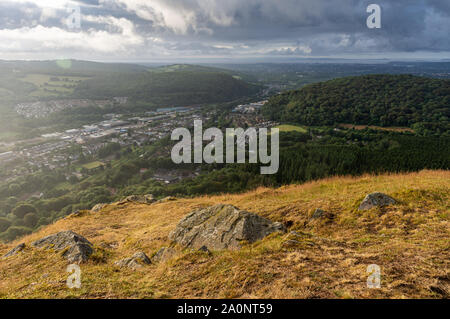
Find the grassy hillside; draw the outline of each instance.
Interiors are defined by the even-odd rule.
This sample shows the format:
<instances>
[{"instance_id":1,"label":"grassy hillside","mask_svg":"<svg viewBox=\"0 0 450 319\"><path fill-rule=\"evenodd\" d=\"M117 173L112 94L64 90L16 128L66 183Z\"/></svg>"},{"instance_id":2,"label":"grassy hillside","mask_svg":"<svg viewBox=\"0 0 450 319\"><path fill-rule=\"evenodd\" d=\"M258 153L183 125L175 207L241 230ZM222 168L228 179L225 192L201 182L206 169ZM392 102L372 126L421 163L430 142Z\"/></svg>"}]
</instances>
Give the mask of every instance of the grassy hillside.
<instances>
[{"instance_id":1,"label":"grassy hillside","mask_svg":"<svg viewBox=\"0 0 450 319\"><path fill-rule=\"evenodd\" d=\"M186 65L175 65L171 66L153 69L143 73L115 73L98 76L83 82L75 89L74 96L95 99L116 96L128 96L131 100L143 102L150 104L188 105L193 104L215 103L235 100L258 92L258 87L235 78L230 74L219 69Z\"/></svg>"},{"instance_id":2,"label":"grassy hillside","mask_svg":"<svg viewBox=\"0 0 450 319\"><path fill-rule=\"evenodd\" d=\"M113 203L97 213L85 211L79 217L68 217L44 228L37 232L11 244L0 246L1 255L23 241L29 246L19 255L0 260L0 298L66 298L70 297L93 298L258 298L444 298L449 281L450 247L449 207L450 171L423 171L418 173L373 176L332 178L299 185L293 185L275 189L260 188L244 194L191 198L150 205L128 204L120 206ZM205 253L177 249L179 254L164 263L150 265L137 271L119 269L113 266L114 261L131 255L137 251L144 251L150 256L164 246L169 245L168 236L180 219L194 209L218 203L228 203L276 221L286 222L290 227L289 231L297 231L300 235L298 245L288 248L282 246L290 234L276 234L250 245L246 245L239 251L214 251L211 256ZM57 253L29 248L32 241L56 232L70 229L84 236L94 244L96 251L89 261L81 265L82 275L82 289L69 290L65 285L67 262ZM374 191L381 191L397 199L400 204L362 212L356 209L366 194ZM378 264L381 268L381 289L368 289L366 269L369 264ZM317 207L329 212L325 218L311 221L311 215Z\"/></svg>"},{"instance_id":3,"label":"grassy hillside","mask_svg":"<svg viewBox=\"0 0 450 319\"><path fill-rule=\"evenodd\" d=\"M450 107L450 80L431 79L407 75L365 75L367 76L347 77L309 85L299 90L289 91L274 97L264 106L263 110L266 115L274 119L286 122L293 122L305 125L334 125L342 123L383 126L404 126L412 128L418 131L430 130L442 133L449 131Z\"/></svg>"},{"instance_id":4,"label":"grassy hillside","mask_svg":"<svg viewBox=\"0 0 450 319\"><path fill-rule=\"evenodd\" d=\"M234 77L231 71L215 68L192 65L174 65L159 67L150 67L141 65L112 63L101 63L85 61L69 60L41 61L0 61L0 105L7 102L29 101L41 99L70 98L85 98L100 99L118 96L126 96L135 101L145 102L149 104L174 104L179 105L207 103L228 101L256 93L258 88Z\"/></svg>"}]
</instances>

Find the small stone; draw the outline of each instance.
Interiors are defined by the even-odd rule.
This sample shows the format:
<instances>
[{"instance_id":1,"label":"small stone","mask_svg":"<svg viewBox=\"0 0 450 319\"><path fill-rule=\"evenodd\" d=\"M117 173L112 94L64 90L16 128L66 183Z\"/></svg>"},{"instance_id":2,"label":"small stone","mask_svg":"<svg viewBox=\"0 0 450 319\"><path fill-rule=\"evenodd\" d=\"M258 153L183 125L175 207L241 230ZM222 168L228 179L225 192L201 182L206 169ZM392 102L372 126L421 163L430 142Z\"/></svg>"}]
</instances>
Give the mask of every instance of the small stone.
<instances>
[{"instance_id":1,"label":"small stone","mask_svg":"<svg viewBox=\"0 0 450 319\"><path fill-rule=\"evenodd\" d=\"M378 192L373 192L375 193L368 194L361 203L359 207L359 210L368 210L375 207L381 207L390 205L398 203L396 201L396 200L389 196L385 194Z\"/></svg>"},{"instance_id":2,"label":"small stone","mask_svg":"<svg viewBox=\"0 0 450 319\"><path fill-rule=\"evenodd\" d=\"M141 268L145 265L151 264L150 260L146 254L142 252L137 252L131 257L120 260L115 262L114 264L119 267L125 267L136 270L136 269Z\"/></svg>"},{"instance_id":3,"label":"small stone","mask_svg":"<svg viewBox=\"0 0 450 319\"><path fill-rule=\"evenodd\" d=\"M315 210L311 218L313 219L317 219L322 217L324 216L326 212L323 210L319 208Z\"/></svg>"},{"instance_id":4,"label":"small stone","mask_svg":"<svg viewBox=\"0 0 450 319\"><path fill-rule=\"evenodd\" d=\"M132 195L128 196L122 200L118 202L118 205L123 205L127 203L132 203L147 204L151 204L155 202L153 195L149 194L145 195Z\"/></svg>"},{"instance_id":5,"label":"small stone","mask_svg":"<svg viewBox=\"0 0 450 319\"><path fill-rule=\"evenodd\" d=\"M207 255L211 255L212 254L210 250L205 246L205 245L201 247L197 250L200 252L203 252L209 254Z\"/></svg>"}]
</instances>

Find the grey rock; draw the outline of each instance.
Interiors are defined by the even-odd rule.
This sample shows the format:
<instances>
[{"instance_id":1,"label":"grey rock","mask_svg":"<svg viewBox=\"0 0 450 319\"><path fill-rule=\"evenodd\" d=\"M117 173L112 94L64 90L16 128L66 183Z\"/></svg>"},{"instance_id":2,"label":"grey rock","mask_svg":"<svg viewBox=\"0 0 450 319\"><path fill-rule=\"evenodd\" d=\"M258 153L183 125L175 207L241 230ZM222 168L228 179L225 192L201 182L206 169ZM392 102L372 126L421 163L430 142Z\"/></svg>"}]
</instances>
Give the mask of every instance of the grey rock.
<instances>
[{"instance_id":1,"label":"grey rock","mask_svg":"<svg viewBox=\"0 0 450 319\"><path fill-rule=\"evenodd\" d=\"M71 218L76 218L81 217L85 215L85 211L83 211L77 210L77 211L70 213L66 218L70 219Z\"/></svg>"},{"instance_id":2,"label":"grey rock","mask_svg":"<svg viewBox=\"0 0 450 319\"><path fill-rule=\"evenodd\" d=\"M381 207L390 205L398 203L396 201L396 200L389 196L385 194L378 192L373 192L375 193L368 194L361 203L359 207L359 210L368 210L375 207Z\"/></svg>"},{"instance_id":3,"label":"grey rock","mask_svg":"<svg viewBox=\"0 0 450 319\"><path fill-rule=\"evenodd\" d=\"M319 208L315 210L311 218L313 219L317 219L322 217L324 216L326 212L323 210Z\"/></svg>"},{"instance_id":4,"label":"grey rock","mask_svg":"<svg viewBox=\"0 0 450 319\"><path fill-rule=\"evenodd\" d=\"M212 254L210 250L205 246L203 246L199 248L198 251L205 253L208 253L206 254L210 255Z\"/></svg>"},{"instance_id":5,"label":"grey rock","mask_svg":"<svg viewBox=\"0 0 450 319\"><path fill-rule=\"evenodd\" d=\"M89 257L93 252L92 244L87 239L80 235L74 232L69 230L70 231L63 231L46 237L36 241L32 243L32 246L42 248L53 249L57 251L63 251L62 256L67 259L71 263L78 263L87 261Z\"/></svg>"},{"instance_id":6,"label":"grey rock","mask_svg":"<svg viewBox=\"0 0 450 319\"><path fill-rule=\"evenodd\" d=\"M176 254L176 250L172 248L168 247L163 247L151 258L152 262L156 263L163 262L169 259L175 255Z\"/></svg>"},{"instance_id":7,"label":"grey rock","mask_svg":"<svg viewBox=\"0 0 450 319\"><path fill-rule=\"evenodd\" d=\"M26 247L25 243L22 243L20 244L11 250L2 257L5 258L16 255L17 254L21 251Z\"/></svg>"},{"instance_id":8,"label":"grey rock","mask_svg":"<svg viewBox=\"0 0 450 319\"><path fill-rule=\"evenodd\" d=\"M126 267L131 269L135 269L142 268L144 264L145 265L151 264L151 260L148 257L144 252L137 252L131 257L120 260L114 263L116 266L121 267Z\"/></svg>"},{"instance_id":9,"label":"grey rock","mask_svg":"<svg viewBox=\"0 0 450 319\"><path fill-rule=\"evenodd\" d=\"M274 232L280 231L285 232L286 228L282 223L274 223L269 220L252 213L241 210L231 205L220 204L204 209L197 210L192 212L181 220L174 231L170 232L169 239L185 247L196 249L205 246L212 250L231 249L240 249L240 241L246 241L251 243L261 239Z\"/></svg>"},{"instance_id":10,"label":"grey rock","mask_svg":"<svg viewBox=\"0 0 450 319\"><path fill-rule=\"evenodd\" d=\"M128 196L124 199L119 202L118 204L121 205L128 203L150 204L154 203L156 201L153 196L154 195L148 194L146 195L132 195Z\"/></svg>"}]
</instances>

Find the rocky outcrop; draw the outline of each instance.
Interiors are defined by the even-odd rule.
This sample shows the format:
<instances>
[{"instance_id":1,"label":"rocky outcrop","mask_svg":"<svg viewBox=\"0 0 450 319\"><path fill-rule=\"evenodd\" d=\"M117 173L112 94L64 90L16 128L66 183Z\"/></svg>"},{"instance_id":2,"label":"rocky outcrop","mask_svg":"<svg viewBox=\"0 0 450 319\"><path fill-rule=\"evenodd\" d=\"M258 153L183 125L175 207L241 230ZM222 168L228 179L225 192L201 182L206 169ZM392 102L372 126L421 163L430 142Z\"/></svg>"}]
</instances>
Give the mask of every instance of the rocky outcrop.
<instances>
[{"instance_id":1,"label":"rocky outcrop","mask_svg":"<svg viewBox=\"0 0 450 319\"><path fill-rule=\"evenodd\" d=\"M154 203L156 201L153 196L154 195L148 194L146 195L132 195L127 197L119 202L118 201L118 205L122 205L128 203L150 204Z\"/></svg>"},{"instance_id":2,"label":"rocky outcrop","mask_svg":"<svg viewBox=\"0 0 450 319\"><path fill-rule=\"evenodd\" d=\"M139 268L141 268L145 265L151 264L151 262L147 255L143 252L137 252L132 256L128 258L123 259L116 262L114 264L119 267L126 267L135 270Z\"/></svg>"},{"instance_id":3,"label":"rocky outcrop","mask_svg":"<svg viewBox=\"0 0 450 319\"><path fill-rule=\"evenodd\" d=\"M182 219L174 231L170 233L169 238L174 241L185 247L197 249L204 246L211 250L232 249L240 249L240 241L246 241L251 243L261 239L274 232L279 231L286 231L285 226L280 223L274 223L269 220L252 213L241 210L231 205L226 205L220 204L207 208L194 211Z\"/></svg>"},{"instance_id":4,"label":"rocky outcrop","mask_svg":"<svg viewBox=\"0 0 450 319\"><path fill-rule=\"evenodd\" d=\"M63 251L62 256L67 259L71 263L79 263L87 261L89 257L93 252L92 244L88 240L82 236L74 232L69 230L70 231L63 231L46 237L36 241L31 244L32 246L36 247L49 249L53 249L57 251Z\"/></svg>"},{"instance_id":5,"label":"rocky outcrop","mask_svg":"<svg viewBox=\"0 0 450 319\"><path fill-rule=\"evenodd\" d=\"M368 194L361 203L359 207L359 210L368 210L375 207L381 207L390 205L398 203L396 201L396 200L389 196L385 194L378 192L373 192L375 193Z\"/></svg>"},{"instance_id":6,"label":"rocky outcrop","mask_svg":"<svg viewBox=\"0 0 450 319\"><path fill-rule=\"evenodd\" d=\"M22 243L20 244L11 250L2 257L5 258L16 255L17 254L21 251L26 247L25 243Z\"/></svg>"}]
</instances>

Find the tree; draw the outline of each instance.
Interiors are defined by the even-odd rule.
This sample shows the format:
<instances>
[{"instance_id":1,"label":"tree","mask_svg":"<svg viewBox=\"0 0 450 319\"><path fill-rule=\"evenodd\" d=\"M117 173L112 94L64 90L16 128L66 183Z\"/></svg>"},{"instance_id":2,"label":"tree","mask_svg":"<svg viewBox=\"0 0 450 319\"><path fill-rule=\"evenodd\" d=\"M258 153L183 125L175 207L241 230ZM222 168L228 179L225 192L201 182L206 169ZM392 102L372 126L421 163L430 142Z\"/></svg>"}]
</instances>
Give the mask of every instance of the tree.
<instances>
[{"instance_id":1,"label":"tree","mask_svg":"<svg viewBox=\"0 0 450 319\"><path fill-rule=\"evenodd\" d=\"M77 177L73 175L71 175L68 180L69 183L73 185L75 185L79 181Z\"/></svg>"},{"instance_id":2,"label":"tree","mask_svg":"<svg viewBox=\"0 0 450 319\"><path fill-rule=\"evenodd\" d=\"M24 217L24 222L25 226L32 228L37 224L38 220L38 218L35 213L27 213Z\"/></svg>"},{"instance_id":3,"label":"tree","mask_svg":"<svg viewBox=\"0 0 450 319\"><path fill-rule=\"evenodd\" d=\"M6 218L0 217L0 232L4 232L5 231L11 226L11 222Z\"/></svg>"},{"instance_id":4,"label":"tree","mask_svg":"<svg viewBox=\"0 0 450 319\"><path fill-rule=\"evenodd\" d=\"M7 241L11 241L17 238L18 237L26 235L31 233L32 231L32 229L26 227L18 226L11 226L4 232L0 235L0 239L6 240Z\"/></svg>"},{"instance_id":5,"label":"tree","mask_svg":"<svg viewBox=\"0 0 450 319\"><path fill-rule=\"evenodd\" d=\"M31 213L36 213L36 208L33 206L29 204L22 204L20 205L15 207L12 212L16 217L22 219L24 218L26 214Z\"/></svg>"}]
</instances>

